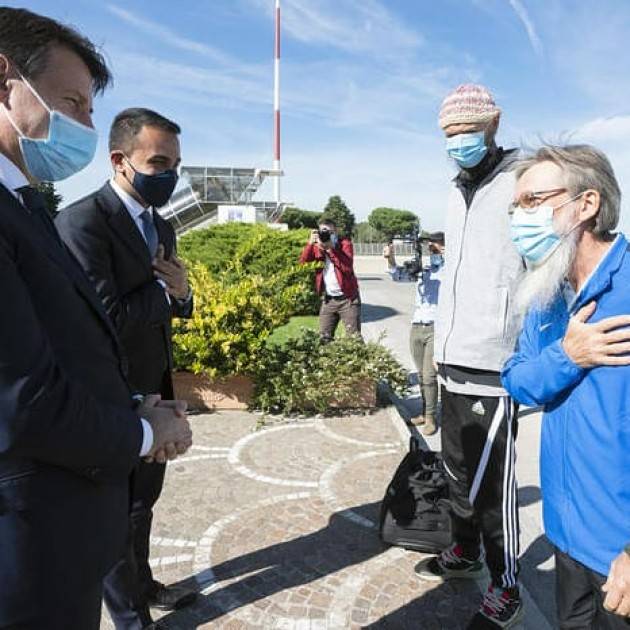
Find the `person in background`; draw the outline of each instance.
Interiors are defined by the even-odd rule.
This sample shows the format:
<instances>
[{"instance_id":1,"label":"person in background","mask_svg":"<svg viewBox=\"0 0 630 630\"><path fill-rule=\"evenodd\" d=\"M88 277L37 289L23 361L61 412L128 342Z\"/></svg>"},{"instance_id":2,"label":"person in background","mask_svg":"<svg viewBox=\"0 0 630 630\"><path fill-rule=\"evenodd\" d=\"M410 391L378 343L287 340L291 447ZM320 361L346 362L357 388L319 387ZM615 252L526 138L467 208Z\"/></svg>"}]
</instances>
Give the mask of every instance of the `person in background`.
<instances>
[{"instance_id":1,"label":"person in background","mask_svg":"<svg viewBox=\"0 0 630 630\"><path fill-rule=\"evenodd\" d=\"M428 245L430 253L428 264L422 264L416 284L415 304L412 316L412 324L410 334L410 349L414 364L417 370L422 398L422 411L420 415L411 419L414 424L422 426L422 432L426 435L432 435L437 431L436 412L438 393L436 370L434 360L434 325L444 260L444 232L436 232L428 236Z\"/></svg>"},{"instance_id":2,"label":"person in background","mask_svg":"<svg viewBox=\"0 0 630 630\"><path fill-rule=\"evenodd\" d=\"M156 112L143 108L132 108L120 112L113 121L109 138L110 160L113 176L103 187L60 212L55 221L61 237L80 263L94 286L119 335L129 363L129 381L134 391L145 395L159 393L163 399L173 399L171 321L173 317L191 317L193 301L184 263L176 256L176 241L173 227L154 210L168 202L177 181L177 169L180 163L179 126ZM149 563L150 539L153 510L163 487L166 466L160 463L140 461L132 473L129 547L126 554L107 577L105 585L105 601L117 630L134 630L151 624L150 606L165 610L179 608L195 600L196 592L177 586L168 587L154 580Z\"/></svg>"},{"instance_id":3,"label":"person in background","mask_svg":"<svg viewBox=\"0 0 630 630\"><path fill-rule=\"evenodd\" d=\"M517 331L510 313L514 292L523 271L523 261L511 241L508 208L512 200L515 180L512 168L517 157L516 150L505 150L495 142L501 114L491 94L483 85L467 84L458 87L443 100L438 121L445 135L447 153L458 169L448 199L445 235L447 245L435 326L434 347L441 388L441 429L442 451L449 482L453 544L437 556L418 563L416 573L421 579L477 578L485 574L484 563L488 566L491 580L478 611L467 627L471 630L506 628L515 625L523 614L518 578L519 533L517 488L515 474L515 443L517 428L517 407L501 383L500 373L505 361L513 352Z\"/></svg>"},{"instance_id":4,"label":"person in background","mask_svg":"<svg viewBox=\"0 0 630 630\"><path fill-rule=\"evenodd\" d=\"M517 310L526 316L516 351L506 364L502 376L506 388L521 404L544 406L540 459L545 534L555 547L556 597L559 629L608 630L627 628L630 609L630 332L630 245L622 233L613 234L619 220L621 192L610 163L604 154L589 145L545 146L519 164L513 205L512 232L515 244L528 263L528 271L517 293Z\"/></svg>"},{"instance_id":5,"label":"person in background","mask_svg":"<svg viewBox=\"0 0 630 630\"><path fill-rule=\"evenodd\" d=\"M316 291L321 297L321 305L319 314L320 336L323 342L330 342L334 337L339 321L343 322L347 334L361 334L361 304L358 282L353 269L353 245L349 238L338 236L337 228L333 220L324 218L320 222L318 230L313 230L308 243L304 248L299 259L300 263L320 262L324 265L316 271L315 281Z\"/></svg>"}]
</instances>

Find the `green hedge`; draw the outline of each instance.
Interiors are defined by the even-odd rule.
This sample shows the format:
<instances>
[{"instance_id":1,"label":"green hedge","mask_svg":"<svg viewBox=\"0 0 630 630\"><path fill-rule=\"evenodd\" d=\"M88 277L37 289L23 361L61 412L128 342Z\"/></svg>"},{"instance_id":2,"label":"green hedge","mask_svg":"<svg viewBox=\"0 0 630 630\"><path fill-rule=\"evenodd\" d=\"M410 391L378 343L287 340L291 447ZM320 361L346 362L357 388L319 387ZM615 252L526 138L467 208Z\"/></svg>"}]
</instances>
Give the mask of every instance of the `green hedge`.
<instances>
[{"instance_id":1,"label":"green hedge","mask_svg":"<svg viewBox=\"0 0 630 630\"><path fill-rule=\"evenodd\" d=\"M319 300L314 289L314 267L310 265L296 269L299 257L310 233L308 229L283 232L271 229L265 226L232 223L199 230L191 231L181 238L178 245L180 255L190 263L202 263L213 277L223 276L225 282L237 282L241 279L255 275L267 278L275 275L277 282L284 278L285 282L305 281L307 288L304 292L296 297L291 315L314 314L318 312ZM281 291L289 287L282 283L276 286L276 290Z\"/></svg>"}]
</instances>

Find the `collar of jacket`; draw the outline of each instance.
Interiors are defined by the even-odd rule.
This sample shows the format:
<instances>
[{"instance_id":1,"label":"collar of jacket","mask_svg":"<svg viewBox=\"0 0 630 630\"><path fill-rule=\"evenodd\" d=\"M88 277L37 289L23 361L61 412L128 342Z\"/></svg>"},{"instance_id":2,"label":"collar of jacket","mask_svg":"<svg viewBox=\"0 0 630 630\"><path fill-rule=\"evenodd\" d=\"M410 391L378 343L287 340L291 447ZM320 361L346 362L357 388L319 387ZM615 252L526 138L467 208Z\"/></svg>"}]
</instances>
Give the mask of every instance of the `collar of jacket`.
<instances>
[{"instance_id":1,"label":"collar of jacket","mask_svg":"<svg viewBox=\"0 0 630 630\"><path fill-rule=\"evenodd\" d=\"M591 277L579 292L571 308L572 315L589 302L595 299L605 291L610 285L612 280L612 276L619 270L627 253L629 244L623 234L619 233L615 240L598 265Z\"/></svg>"}]
</instances>

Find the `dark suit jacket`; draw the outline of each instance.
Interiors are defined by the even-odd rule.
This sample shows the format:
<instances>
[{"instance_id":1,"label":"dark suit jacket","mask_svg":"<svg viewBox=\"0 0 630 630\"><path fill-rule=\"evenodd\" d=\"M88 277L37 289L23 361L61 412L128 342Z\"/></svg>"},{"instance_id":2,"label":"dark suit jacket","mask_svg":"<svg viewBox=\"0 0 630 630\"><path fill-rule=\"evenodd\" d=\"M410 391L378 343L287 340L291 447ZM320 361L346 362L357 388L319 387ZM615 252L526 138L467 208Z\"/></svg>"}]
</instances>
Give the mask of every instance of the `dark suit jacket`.
<instances>
[{"instance_id":1,"label":"dark suit jacket","mask_svg":"<svg viewBox=\"0 0 630 630\"><path fill-rule=\"evenodd\" d=\"M172 317L190 317L193 308L192 299L186 301L172 300L169 306L163 287L155 280L150 253L142 236L126 208L108 182L101 189L66 208L56 217L56 225L63 239L79 261L93 284L118 332L129 363L129 381L134 390L140 393L162 392L163 397L173 398L171 377L172 361L171 328ZM164 245L166 259L176 250L176 235L171 225L155 213L155 223L160 243Z\"/></svg>"},{"instance_id":2,"label":"dark suit jacket","mask_svg":"<svg viewBox=\"0 0 630 630\"><path fill-rule=\"evenodd\" d=\"M142 441L141 423L133 408L125 376L126 368L116 334L98 298L78 264L37 218L30 214L5 187L0 185L0 283L3 299L0 308L0 627L57 627L54 622L42 622L55 606L71 606L71 602L54 601L60 587L76 588L78 598L86 587L97 586L122 551L127 531L128 477L137 460Z\"/></svg>"}]
</instances>

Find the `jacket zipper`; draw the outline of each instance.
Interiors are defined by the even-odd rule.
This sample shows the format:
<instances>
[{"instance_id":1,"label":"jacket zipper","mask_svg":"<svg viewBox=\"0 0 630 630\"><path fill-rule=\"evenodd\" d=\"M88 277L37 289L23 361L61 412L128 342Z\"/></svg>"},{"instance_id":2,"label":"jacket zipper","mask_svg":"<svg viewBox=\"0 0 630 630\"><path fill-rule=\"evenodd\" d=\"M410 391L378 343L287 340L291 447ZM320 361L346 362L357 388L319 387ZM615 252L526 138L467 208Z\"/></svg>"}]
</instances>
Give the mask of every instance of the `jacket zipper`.
<instances>
[{"instance_id":1,"label":"jacket zipper","mask_svg":"<svg viewBox=\"0 0 630 630\"><path fill-rule=\"evenodd\" d=\"M464 241L469 213L470 208L466 203L465 199L463 200L466 205L465 217L461 233L460 249L458 261L454 272L452 289L453 293L452 306L452 316L449 330L445 338L443 346L443 351L442 364L446 364L446 349L449 339L452 334L454 327L456 300L456 294L457 280L463 257Z\"/></svg>"}]
</instances>

